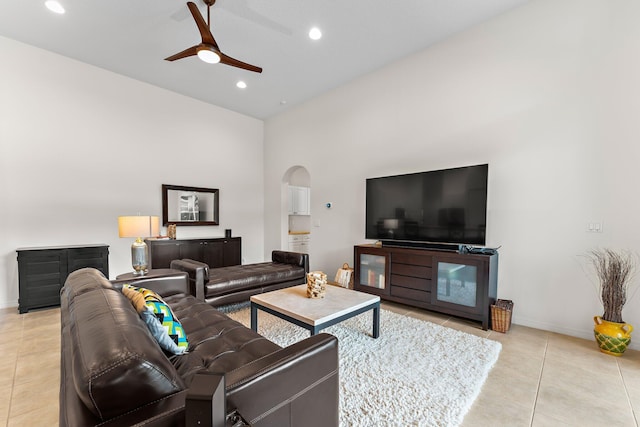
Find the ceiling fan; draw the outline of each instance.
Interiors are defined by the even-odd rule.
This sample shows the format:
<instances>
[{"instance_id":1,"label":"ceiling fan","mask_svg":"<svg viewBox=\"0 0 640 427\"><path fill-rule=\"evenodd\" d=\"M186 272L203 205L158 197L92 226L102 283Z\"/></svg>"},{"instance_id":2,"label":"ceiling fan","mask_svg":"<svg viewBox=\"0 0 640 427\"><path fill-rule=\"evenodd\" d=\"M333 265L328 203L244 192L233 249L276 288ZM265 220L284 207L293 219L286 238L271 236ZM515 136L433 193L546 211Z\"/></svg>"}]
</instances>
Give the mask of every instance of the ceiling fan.
<instances>
[{"instance_id":1,"label":"ceiling fan","mask_svg":"<svg viewBox=\"0 0 640 427\"><path fill-rule=\"evenodd\" d=\"M205 22L196 4L192 2L187 2L187 5L195 21L201 35L202 41L201 43L164 59L168 61L173 61L191 56L197 55L202 60L209 63L221 63L259 73L263 72L261 68L235 59L221 52L218 45L213 36L210 27L210 8L217 0L203 0L207 6L207 22Z\"/></svg>"}]
</instances>

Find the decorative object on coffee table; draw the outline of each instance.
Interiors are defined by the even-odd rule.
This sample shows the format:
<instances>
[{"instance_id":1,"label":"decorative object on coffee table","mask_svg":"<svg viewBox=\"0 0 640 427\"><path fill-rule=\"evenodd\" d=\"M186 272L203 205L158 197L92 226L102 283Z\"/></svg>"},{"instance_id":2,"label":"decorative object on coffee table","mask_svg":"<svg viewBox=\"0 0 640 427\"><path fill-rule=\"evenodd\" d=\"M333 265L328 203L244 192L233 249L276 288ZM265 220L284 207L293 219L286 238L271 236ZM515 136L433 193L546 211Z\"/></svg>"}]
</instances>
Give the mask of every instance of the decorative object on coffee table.
<instances>
[{"instance_id":1,"label":"decorative object on coffee table","mask_svg":"<svg viewBox=\"0 0 640 427\"><path fill-rule=\"evenodd\" d=\"M326 274L320 271L315 271L307 273L307 296L310 298L324 298L326 290L327 280Z\"/></svg>"},{"instance_id":2,"label":"decorative object on coffee table","mask_svg":"<svg viewBox=\"0 0 640 427\"><path fill-rule=\"evenodd\" d=\"M603 316L594 316L594 334L601 351L614 356L620 356L624 353L630 342L633 327L622 320L622 310L627 301L628 294L638 263L638 255L629 251L606 249L595 249L588 252L587 256L598 280L597 287L603 307Z\"/></svg>"}]
</instances>

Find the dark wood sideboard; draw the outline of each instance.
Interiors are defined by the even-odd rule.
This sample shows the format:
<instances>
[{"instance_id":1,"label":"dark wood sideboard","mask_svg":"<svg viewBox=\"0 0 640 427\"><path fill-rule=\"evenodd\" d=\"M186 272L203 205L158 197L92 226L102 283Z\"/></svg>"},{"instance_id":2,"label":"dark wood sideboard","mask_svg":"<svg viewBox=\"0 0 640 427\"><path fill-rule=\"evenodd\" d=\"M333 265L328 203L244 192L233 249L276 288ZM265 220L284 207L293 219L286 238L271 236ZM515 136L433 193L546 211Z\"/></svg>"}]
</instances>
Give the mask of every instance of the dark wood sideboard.
<instances>
[{"instance_id":1,"label":"dark wood sideboard","mask_svg":"<svg viewBox=\"0 0 640 427\"><path fill-rule=\"evenodd\" d=\"M149 248L149 258L150 256L149 268L157 269L162 268L169 268L172 260L181 259L191 259L206 263L211 268L215 268L241 264L241 237L232 237L230 238L173 239L146 239L145 241Z\"/></svg>"},{"instance_id":2,"label":"dark wood sideboard","mask_svg":"<svg viewBox=\"0 0 640 427\"><path fill-rule=\"evenodd\" d=\"M43 247L17 248L17 254L19 277L19 296L18 307L20 313L25 313L31 309L56 306L60 306L60 291L70 273L81 268L90 267L98 269L108 278L109 274L109 246L104 244L60 246Z\"/></svg>"},{"instance_id":3,"label":"dark wood sideboard","mask_svg":"<svg viewBox=\"0 0 640 427\"><path fill-rule=\"evenodd\" d=\"M448 251L367 245L359 245L354 247L355 274L354 289L379 295L383 300L387 300L481 322L484 330L490 328L490 306L496 302L497 289L498 254L464 254Z\"/></svg>"}]
</instances>

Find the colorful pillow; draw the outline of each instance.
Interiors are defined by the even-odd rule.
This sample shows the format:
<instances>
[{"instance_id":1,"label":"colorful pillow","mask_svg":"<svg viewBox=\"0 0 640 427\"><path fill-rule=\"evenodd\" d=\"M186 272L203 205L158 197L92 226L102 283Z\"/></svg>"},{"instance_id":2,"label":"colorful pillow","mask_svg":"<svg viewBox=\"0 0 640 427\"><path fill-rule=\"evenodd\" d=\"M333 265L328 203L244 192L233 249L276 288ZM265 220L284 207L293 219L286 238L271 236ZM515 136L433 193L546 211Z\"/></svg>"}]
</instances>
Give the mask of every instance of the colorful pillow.
<instances>
[{"instance_id":1,"label":"colorful pillow","mask_svg":"<svg viewBox=\"0 0 640 427\"><path fill-rule=\"evenodd\" d=\"M148 289L126 284L123 287L123 294L129 298L140 314L152 334L162 349L173 354L182 354L187 350L188 346L187 337L181 324L170 308L157 293ZM140 300L136 294L141 295L144 301L145 309L141 311L138 307L141 307Z\"/></svg>"},{"instance_id":2,"label":"colorful pillow","mask_svg":"<svg viewBox=\"0 0 640 427\"><path fill-rule=\"evenodd\" d=\"M167 331L163 326L155 315L150 307L146 307L144 311L140 314L147 327L162 349L172 354L182 354L186 351L186 347L179 347L171 336L167 332Z\"/></svg>"},{"instance_id":3,"label":"colorful pillow","mask_svg":"<svg viewBox=\"0 0 640 427\"><path fill-rule=\"evenodd\" d=\"M133 289L127 285L123 285L122 291L125 296L131 300L131 302L136 309L139 314L141 314L147 310L146 305L145 299L141 293Z\"/></svg>"}]
</instances>

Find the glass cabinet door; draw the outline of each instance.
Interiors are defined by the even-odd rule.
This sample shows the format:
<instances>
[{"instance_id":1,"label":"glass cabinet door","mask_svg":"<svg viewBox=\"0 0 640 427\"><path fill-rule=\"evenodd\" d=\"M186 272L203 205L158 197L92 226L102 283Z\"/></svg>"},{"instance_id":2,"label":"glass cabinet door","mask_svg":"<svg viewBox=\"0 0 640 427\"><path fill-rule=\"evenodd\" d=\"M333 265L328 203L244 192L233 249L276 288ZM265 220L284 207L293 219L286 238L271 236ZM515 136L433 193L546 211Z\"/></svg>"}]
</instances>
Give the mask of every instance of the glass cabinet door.
<instances>
[{"instance_id":1,"label":"glass cabinet door","mask_svg":"<svg viewBox=\"0 0 640 427\"><path fill-rule=\"evenodd\" d=\"M367 254L360 254L360 276L359 281L360 285L372 287L380 289L385 289L386 287L385 273L386 269L386 256Z\"/></svg>"},{"instance_id":2,"label":"glass cabinet door","mask_svg":"<svg viewBox=\"0 0 640 427\"><path fill-rule=\"evenodd\" d=\"M489 307L487 291L488 264L484 258L478 256L468 255L467 256L443 254L433 257L431 304L437 306L458 312L470 313L476 315L485 315Z\"/></svg>"},{"instance_id":3,"label":"glass cabinet door","mask_svg":"<svg viewBox=\"0 0 640 427\"><path fill-rule=\"evenodd\" d=\"M382 249L370 247L356 247L355 258L356 267L355 288L357 290L380 295L388 295L390 287L389 280L389 262L390 260L388 252Z\"/></svg>"},{"instance_id":4,"label":"glass cabinet door","mask_svg":"<svg viewBox=\"0 0 640 427\"><path fill-rule=\"evenodd\" d=\"M477 303L477 269L476 265L459 264L447 262L437 262L437 300L440 301L470 307L475 307Z\"/></svg>"}]
</instances>

